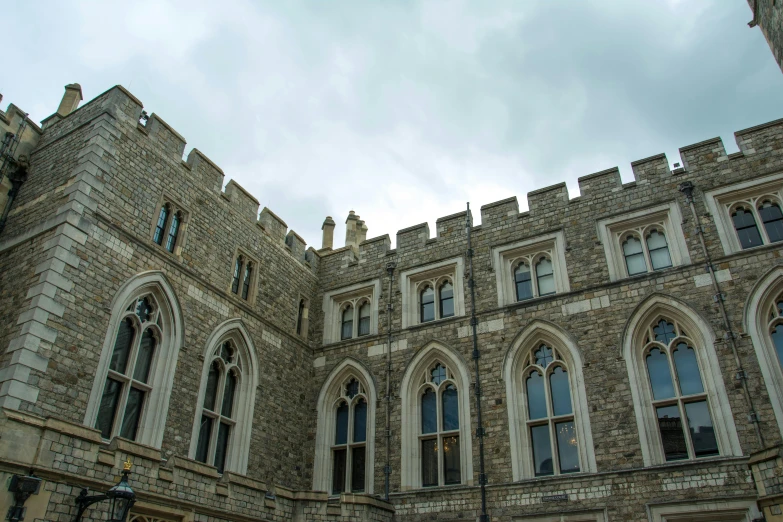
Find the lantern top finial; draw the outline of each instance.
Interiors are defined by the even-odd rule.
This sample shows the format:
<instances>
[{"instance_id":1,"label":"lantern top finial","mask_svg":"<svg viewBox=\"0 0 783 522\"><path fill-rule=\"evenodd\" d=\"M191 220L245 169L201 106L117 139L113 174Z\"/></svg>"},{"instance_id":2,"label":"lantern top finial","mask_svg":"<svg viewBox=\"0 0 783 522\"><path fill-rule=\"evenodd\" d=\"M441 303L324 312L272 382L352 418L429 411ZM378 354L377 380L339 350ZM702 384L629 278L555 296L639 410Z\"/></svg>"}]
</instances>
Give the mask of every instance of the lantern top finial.
<instances>
[{"instance_id":1,"label":"lantern top finial","mask_svg":"<svg viewBox=\"0 0 783 522\"><path fill-rule=\"evenodd\" d=\"M130 471L132 467L132 461L131 463L129 456L128 459L124 462L123 469L125 471Z\"/></svg>"}]
</instances>

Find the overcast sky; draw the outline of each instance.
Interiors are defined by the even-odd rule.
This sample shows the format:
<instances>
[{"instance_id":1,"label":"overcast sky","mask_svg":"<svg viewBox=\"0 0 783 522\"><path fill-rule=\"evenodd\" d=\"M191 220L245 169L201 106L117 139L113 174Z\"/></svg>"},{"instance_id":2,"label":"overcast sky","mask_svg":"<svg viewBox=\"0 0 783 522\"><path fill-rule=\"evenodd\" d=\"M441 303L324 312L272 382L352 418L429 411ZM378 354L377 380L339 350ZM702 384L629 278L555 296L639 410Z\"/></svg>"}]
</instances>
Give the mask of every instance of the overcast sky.
<instances>
[{"instance_id":1,"label":"overcast sky","mask_svg":"<svg viewBox=\"0 0 783 522\"><path fill-rule=\"evenodd\" d=\"M625 182L633 179L629 162L666 151L670 164L680 161L677 148L720 135L730 153L738 150L732 132L783 117L783 77L759 29L747 28L752 14L745 0L674 0L354 1L266 2L237 0L170 2L145 0L118 2L7 1L2 9L5 47L0 93L39 121L56 110L66 83L79 82L87 101L115 84L122 84L188 140L186 152L196 146L254 196L318 249L321 245L321 225L326 214L336 220L335 246L343 245L345 216L353 209L367 222L370 237L388 233L394 243L396 230L427 221L434 237L436 218L463 210L469 200L478 224L479 206L515 195L526 210L526 192L566 180L571 198L578 195L577 177L618 165Z\"/></svg>"}]
</instances>

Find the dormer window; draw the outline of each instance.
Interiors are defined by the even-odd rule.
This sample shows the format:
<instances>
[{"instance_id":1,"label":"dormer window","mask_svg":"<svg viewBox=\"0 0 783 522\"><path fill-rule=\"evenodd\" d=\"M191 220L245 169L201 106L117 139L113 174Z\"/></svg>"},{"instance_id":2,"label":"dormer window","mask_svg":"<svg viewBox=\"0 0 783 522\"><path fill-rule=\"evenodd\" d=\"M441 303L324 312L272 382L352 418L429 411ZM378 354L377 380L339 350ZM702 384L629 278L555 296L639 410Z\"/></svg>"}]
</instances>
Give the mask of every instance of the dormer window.
<instances>
[{"instance_id":1,"label":"dormer window","mask_svg":"<svg viewBox=\"0 0 783 522\"><path fill-rule=\"evenodd\" d=\"M167 198L163 197L159 203L155 214L157 217L152 228L152 239L155 244L178 256L184 243L184 225L187 220L187 214L184 210Z\"/></svg>"}]
</instances>

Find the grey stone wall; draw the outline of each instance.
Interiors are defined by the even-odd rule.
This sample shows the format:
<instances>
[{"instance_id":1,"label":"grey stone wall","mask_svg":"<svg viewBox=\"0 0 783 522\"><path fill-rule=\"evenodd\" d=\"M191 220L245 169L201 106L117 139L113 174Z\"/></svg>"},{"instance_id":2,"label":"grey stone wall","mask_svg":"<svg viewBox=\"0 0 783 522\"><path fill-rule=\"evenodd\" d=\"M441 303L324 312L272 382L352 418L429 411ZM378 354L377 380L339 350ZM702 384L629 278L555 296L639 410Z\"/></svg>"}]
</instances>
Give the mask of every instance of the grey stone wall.
<instances>
[{"instance_id":1,"label":"grey stone wall","mask_svg":"<svg viewBox=\"0 0 783 522\"><path fill-rule=\"evenodd\" d=\"M779 1L773 0L748 0L751 10L755 10L755 17L754 19L764 35L769 45L774 57L783 72L783 6Z\"/></svg>"}]
</instances>

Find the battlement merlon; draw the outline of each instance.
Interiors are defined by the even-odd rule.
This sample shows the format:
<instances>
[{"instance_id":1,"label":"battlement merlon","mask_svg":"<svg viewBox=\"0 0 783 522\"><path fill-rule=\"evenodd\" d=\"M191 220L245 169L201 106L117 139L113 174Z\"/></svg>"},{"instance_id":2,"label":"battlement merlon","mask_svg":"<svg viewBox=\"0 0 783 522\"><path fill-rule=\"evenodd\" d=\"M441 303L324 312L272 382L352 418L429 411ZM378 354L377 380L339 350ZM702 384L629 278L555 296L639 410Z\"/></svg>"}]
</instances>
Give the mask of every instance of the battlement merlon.
<instances>
[{"instance_id":1,"label":"battlement merlon","mask_svg":"<svg viewBox=\"0 0 783 522\"><path fill-rule=\"evenodd\" d=\"M29 118L27 114L11 102L5 112L0 111L0 143L4 139L7 133L11 133L20 140L14 153L14 158L18 158L21 155L29 156L38 143L43 131L38 125ZM25 126L21 136L17 136L21 125L24 120Z\"/></svg>"},{"instance_id":2,"label":"battlement merlon","mask_svg":"<svg viewBox=\"0 0 783 522\"><path fill-rule=\"evenodd\" d=\"M568 190L565 182L561 182L553 185L532 191L527 193L528 207L531 214L541 209L545 210L559 207L563 207L568 204L569 200Z\"/></svg>"},{"instance_id":3,"label":"battlement merlon","mask_svg":"<svg viewBox=\"0 0 783 522\"><path fill-rule=\"evenodd\" d=\"M631 164L635 179L637 183L647 183L654 179L660 178L671 174L667 157L663 152L656 155L634 161Z\"/></svg>"},{"instance_id":4,"label":"battlement merlon","mask_svg":"<svg viewBox=\"0 0 783 522\"><path fill-rule=\"evenodd\" d=\"M591 197L600 195L618 190L622 188L622 182L620 173L618 167L613 167L608 169L584 176L578 178L578 184L582 197Z\"/></svg>"},{"instance_id":5,"label":"battlement merlon","mask_svg":"<svg viewBox=\"0 0 783 522\"><path fill-rule=\"evenodd\" d=\"M444 238L458 236L460 235L465 236L467 232L466 227L468 213L467 210L436 219L436 238ZM471 214L471 224L472 222L472 212Z\"/></svg>"},{"instance_id":6,"label":"battlement merlon","mask_svg":"<svg viewBox=\"0 0 783 522\"><path fill-rule=\"evenodd\" d=\"M483 227L490 227L498 225L509 219L517 219L519 212L519 204L516 196L483 205L480 209L482 224Z\"/></svg>"},{"instance_id":7,"label":"battlement merlon","mask_svg":"<svg viewBox=\"0 0 783 522\"><path fill-rule=\"evenodd\" d=\"M258 200L232 179L228 182L222 195L231 202L236 211L251 221L256 221L258 214L259 204Z\"/></svg>"},{"instance_id":8,"label":"battlement merlon","mask_svg":"<svg viewBox=\"0 0 783 522\"><path fill-rule=\"evenodd\" d=\"M398 231L396 235L396 251L401 254L405 252L418 250L423 248L430 236L428 223L424 222Z\"/></svg>"},{"instance_id":9,"label":"battlement merlon","mask_svg":"<svg viewBox=\"0 0 783 522\"><path fill-rule=\"evenodd\" d=\"M734 132L736 142L741 152L746 155L765 152L783 148L783 119L778 119L773 121Z\"/></svg>"}]
</instances>

